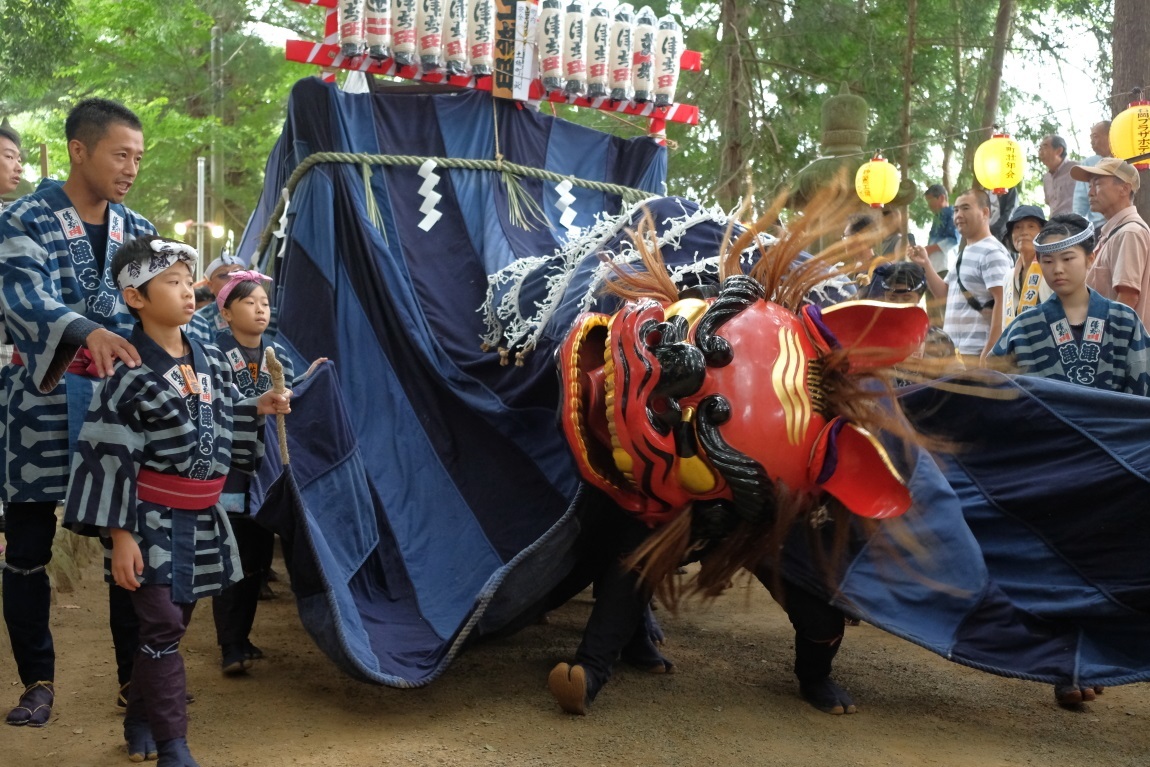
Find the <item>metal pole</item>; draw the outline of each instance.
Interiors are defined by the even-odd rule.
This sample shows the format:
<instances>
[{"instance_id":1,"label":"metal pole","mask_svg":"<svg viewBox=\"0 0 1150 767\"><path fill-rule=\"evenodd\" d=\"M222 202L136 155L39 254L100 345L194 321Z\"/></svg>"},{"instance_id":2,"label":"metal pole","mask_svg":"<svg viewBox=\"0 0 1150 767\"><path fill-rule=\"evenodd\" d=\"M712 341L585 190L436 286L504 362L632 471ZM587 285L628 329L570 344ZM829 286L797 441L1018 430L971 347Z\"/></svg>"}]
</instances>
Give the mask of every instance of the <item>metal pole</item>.
<instances>
[{"instance_id":1,"label":"metal pole","mask_svg":"<svg viewBox=\"0 0 1150 767\"><path fill-rule=\"evenodd\" d=\"M197 268L197 279L202 277L203 261L204 256L203 247L204 218L205 194L205 173L206 157L197 157L197 208L196 231L196 249L200 255L199 264Z\"/></svg>"},{"instance_id":2,"label":"metal pole","mask_svg":"<svg viewBox=\"0 0 1150 767\"><path fill-rule=\"evenodd\" d=\"M222 118L223 83L222 78L222 29L214 25L211 29L211 54L210 58L212 89L212 111L213 119L210 153L211 157L210 176L211 185L210 204L210 221L215 224L223 224L222 206L223 194L223 162L219 135ZM209 246L213 252L205 255L215 256L217 248L214 242L209 238Z\"/></svg>"}]
</instances>

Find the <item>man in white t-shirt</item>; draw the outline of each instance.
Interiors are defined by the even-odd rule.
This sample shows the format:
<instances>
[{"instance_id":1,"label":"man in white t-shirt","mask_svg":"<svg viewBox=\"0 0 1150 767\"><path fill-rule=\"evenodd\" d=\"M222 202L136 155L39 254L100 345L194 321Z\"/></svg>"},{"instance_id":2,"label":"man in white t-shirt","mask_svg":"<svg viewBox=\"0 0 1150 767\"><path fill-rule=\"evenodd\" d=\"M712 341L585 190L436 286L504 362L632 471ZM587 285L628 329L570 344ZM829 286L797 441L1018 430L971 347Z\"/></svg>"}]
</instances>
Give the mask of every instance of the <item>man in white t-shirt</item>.
<instances>
[{"instance_id":1,"label":"man in white t-shirt","mask_svg":"<svg viewBox=\"0 0 1150 767\"><path fill-rule=\"evenodd\" d=\"M946 301L943 329L950 337L967 368L977 366L1001 333L1001 312L997 310L1003 299L1003 281L1012 267L1012 261L1004 246L991 235L989 224L990 202L985 191L971 189L956 198L954 209L955 226L962 239L954 267L943 280L932 266L924 247L911 249L911 259L923 266L932 295Z\"/></svg>"}]
</instances>

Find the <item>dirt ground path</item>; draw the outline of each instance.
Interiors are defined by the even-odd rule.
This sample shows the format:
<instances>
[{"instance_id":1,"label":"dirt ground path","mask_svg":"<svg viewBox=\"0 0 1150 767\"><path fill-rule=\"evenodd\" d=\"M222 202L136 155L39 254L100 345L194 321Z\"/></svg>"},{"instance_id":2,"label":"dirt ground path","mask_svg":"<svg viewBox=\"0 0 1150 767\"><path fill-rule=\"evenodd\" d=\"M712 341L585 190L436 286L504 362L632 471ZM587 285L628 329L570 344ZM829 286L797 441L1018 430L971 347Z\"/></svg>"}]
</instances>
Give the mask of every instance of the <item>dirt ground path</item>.
<instances>
[{"instance_id":1,"label":"dirt ground path","mask_svg":"<svg viewBox=\"0 0 1150 767\"><path fill-rule=\"evenodd\" d=\"M591 604L582 596L552 615L549 623L470 649L435 684L414 691L374 687L348 680L315 648L301 627L286 585L278 584L279 599L261 604L253 639L269 655L245 678L222 677L209 607L200 605L185 645L190 685L195 694L190 739L202 767L405 765L622 765L637 766L810 765L1003 767L1007 765L1150 765L1150 686L1134 685L1109 690L1080 713L1058 709L1048 686L999 678L960 667L866 625L849 628L835 675L859 701L858 715L837 717L821 714L800 701L791 672L792 633L785 617L757 584L742 583L710 607L691 606L677 619L660 612L678 674L658 677L622 668L585 717L566 716L553 702L544 684L549 667L572 654ZM60 595L53 614L58 660L56 715L49 727L39 730L0 727L0 764L4 767L81 767L129 764L121 736L121 718L112 707L116 683L106 616L106 593L95 561L85 567L75 592ZM20 694L6 634L0 637L0 703L6 709Z\"/></svg>"}]
</instances>

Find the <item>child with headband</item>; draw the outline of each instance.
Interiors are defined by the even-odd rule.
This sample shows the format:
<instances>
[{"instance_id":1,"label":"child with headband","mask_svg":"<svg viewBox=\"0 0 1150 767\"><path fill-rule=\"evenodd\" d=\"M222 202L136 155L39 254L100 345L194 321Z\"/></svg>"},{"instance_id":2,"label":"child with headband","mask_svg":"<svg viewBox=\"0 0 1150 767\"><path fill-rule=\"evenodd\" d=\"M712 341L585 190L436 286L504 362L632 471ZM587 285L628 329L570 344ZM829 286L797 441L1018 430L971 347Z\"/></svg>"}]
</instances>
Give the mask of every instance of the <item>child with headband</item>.
<instances>
[{"instance_id":1,"label":"child with headband","mask_svg":"<svg viewBox=\"0 0 1150 767\"><path fill-rule=\"evenodd\" d=\"M248 504L249 474L238 471L228 474L221 499L235 534L242 570L242 580L214 598L212 603L223 674L231 676L245 673L265 653L250 641L261 586L271 566L274 546L274 534L261 525L251 516ZM270 344L284 368L284 377L289 387L293 385L293 370L291 356L278 344L265 341L263 336L271 317L269 296L262 284L271 282L271 278L256 271L232 271L214 298L220 315L231 329L218 332L215 342L226 358L242 397L256 397L269 390L272 384L266 365L265 350ZM304 377L310 374L325 358L320 358L313 363Z\"/></svg>"},{"instance_id":2,"label":"child with headband","mask_svg":"<svg viewBox=\"0 0 1150 767\"><path fill-rule=\"evenodd\" d=\"M106 577L129 591L139 622L139 651L133 668L124 728L132 761L159 757L158 767L198 767L187 745L186 678L180 648L196 599L215 595L239 579L240 568L233 533L219 500L228 470L253 469L262 451L259 435L264 415L290 412L289 392L244 399L236 387L231 366L218 349L189 339L181 330L195 310L191 264L197 259L196 251L183 243L152 236L135 239L117 251L112 266L124 302L138 322L130 336L142 362L136 365L121 364L97 386L77 443L65 513L65 524L77 533L100 536L105 546Z\"/></svg>"},{"instance_id":3,"label":"child with headband","mask_svg":"<svg viewBox=\"0 0 1150 767\"><path fill-rule=\"evenodd\" d=\"M1146 331L1136 313L1126 305L1106 299L1086 285L1086 275L1094 259L1095 234L1093 225L1080 215L1064 214L1053 217L1034 239L1034 249L1045 281L1054 292L1047 300L1021 313L1008 327L991 351L991 357L1006 357L1024 374L1040 376L1096 388L1150 396L1150 360Z\"/></svg>"}]
</instances>

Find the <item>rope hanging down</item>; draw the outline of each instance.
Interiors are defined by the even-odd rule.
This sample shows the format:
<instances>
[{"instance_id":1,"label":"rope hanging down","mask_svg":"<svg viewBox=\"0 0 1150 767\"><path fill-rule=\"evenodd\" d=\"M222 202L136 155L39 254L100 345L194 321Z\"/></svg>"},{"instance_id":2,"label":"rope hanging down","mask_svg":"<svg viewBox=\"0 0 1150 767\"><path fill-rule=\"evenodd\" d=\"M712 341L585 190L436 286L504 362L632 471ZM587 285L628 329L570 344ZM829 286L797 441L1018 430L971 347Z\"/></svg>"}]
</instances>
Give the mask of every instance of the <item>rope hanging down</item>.
<instances>
[{"instance_id":1,"label":"rope hanging down","mask_svg":"<svg viewBox=\"0 0 1150 767\"><path fill-rule=\"evenodd\" d=\"M624 204L629 204L657 196L651 192L609 183L587 180L510 162L503 158L492 159L437 158L403 155L383 155L337 152L317 152L306 157L293 172L285 187L286 195L282 195L260 238L256 253L264 253L284 212L288 199L303 176L316 165L323 163L344 163L361 165L418 166L432 159L440 168L500 172L507 181L509 177L534 178L558 183L566 181L576 186L622 197Z\"/></svg>"}]
</instances>

